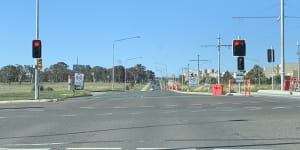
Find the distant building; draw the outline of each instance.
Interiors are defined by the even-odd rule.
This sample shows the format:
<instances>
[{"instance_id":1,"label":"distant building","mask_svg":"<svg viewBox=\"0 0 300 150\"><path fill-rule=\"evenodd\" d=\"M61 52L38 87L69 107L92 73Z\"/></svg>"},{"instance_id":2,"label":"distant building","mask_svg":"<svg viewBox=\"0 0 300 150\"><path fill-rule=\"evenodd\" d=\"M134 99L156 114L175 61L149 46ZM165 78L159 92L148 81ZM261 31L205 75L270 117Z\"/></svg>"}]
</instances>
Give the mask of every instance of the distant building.
<instances>
[{"instance_id":1,"label":"distant building","mask_svg":"<svg viewBox=\"0 0 300 150\"><path fill-rule=\"evenodd\" d=\"M285 64L285 76L294 77L294 78L298 78L298 64ZM272 67L265 67L264 70L265 76L268 78L272 77ZM276 64L278 65L274 65L274 72L275 74L273 75L277 76L275 75L280 75L281 73L280 74L281 68L281 64Z\"/></svg>"}]
</instances>

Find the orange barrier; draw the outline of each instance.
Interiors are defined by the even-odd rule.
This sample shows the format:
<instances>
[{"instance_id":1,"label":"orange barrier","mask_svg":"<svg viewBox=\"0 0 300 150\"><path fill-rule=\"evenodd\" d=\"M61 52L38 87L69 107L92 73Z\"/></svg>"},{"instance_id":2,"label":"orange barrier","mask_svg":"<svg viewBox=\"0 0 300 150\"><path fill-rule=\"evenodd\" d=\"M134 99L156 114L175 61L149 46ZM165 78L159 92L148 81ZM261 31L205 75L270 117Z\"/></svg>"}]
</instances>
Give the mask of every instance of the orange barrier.
<instances>
[{"instance_id":1,"label":"orange barrier","mask_svg":"<svg viewBox=\"0 0 300 150\"><path fill-rule=\"evenodd\" d=\"M223 95L223 85L221 84L214 84L212 90L212 95Z\"/></svg>"},{"instance_id":2,"label":"orange barrier","mask_svg":"<svg viewBox=\"0 0 300 150\"><path fill-rule=\"evenodd\" d=\"M228 85L228 93L231 94L231 80L227 81L229 82Z\"/></svg>"},{"instance_id":3,"label":"orange barrier","mask_svg":"<svg viewBox=\"0 0 300 150\"><path fill-rule=\"evenodd\" d=\"M249 97L250 95L251 87L250 80L244 80L244 95L247 96L247 93Z\"/></svg>"}]
</instances>

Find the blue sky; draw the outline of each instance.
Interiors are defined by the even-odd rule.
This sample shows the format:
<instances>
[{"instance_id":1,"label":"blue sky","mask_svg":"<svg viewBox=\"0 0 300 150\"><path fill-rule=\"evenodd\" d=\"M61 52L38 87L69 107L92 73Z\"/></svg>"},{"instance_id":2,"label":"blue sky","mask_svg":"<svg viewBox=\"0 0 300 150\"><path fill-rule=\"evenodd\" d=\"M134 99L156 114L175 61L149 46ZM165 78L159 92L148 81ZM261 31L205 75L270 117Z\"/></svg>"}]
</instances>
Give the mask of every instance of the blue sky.
<instances>
[{"instance_id":1,"label":"blue sky","mask_svg":"<svg viewBox=\"0 0 300 150\"><path fill-rule=\"evenodd\" d=\"M246 69L250 70L255 63L263 67L270 66L267 62L266 52L272 45L275 49L275 62L280 64L280 22L275 19L235 19L231 17L266 16L280 16L280 0L151 0L40 0L40 36L43 46L42 54L44 67L62 61L71 66L76 63L77 55L79 59L79 63L94 66L112 67L112 46L114 40L135 36L141 36L141 38L128 40L116 43L115 52L115 64L124 65L126 58L144 57L140 59L131 60L126 63L128 67L140 63L160 76L160 69L165 74L166 67L169 75L180 73L183 68L190 64L191 69L197 69L197 63L189 60L198 58L196 54L200 54L200 59L210 60L206 62L201 62L200 68L217 68L217 47L203 47L203 45L216 45L218 32L222 37L222 44L231 44L233 39L239 36L247 41ZM1 52L0 67L10 64L20 64L27 65L36 63L31 56L31 43L35 36L35 0L0 0L0 7L0 48ZM297 52L296 41L300 39L300 19L286 18L285 32L285 41L286 63L297 63L296 50ZM236 58L232 56L232 48L222 47L221 52L221 71L237 71ZM298 12L300 5L299 0L285 0L285 16L300 16Z\"/></svg>"}]
</instances>

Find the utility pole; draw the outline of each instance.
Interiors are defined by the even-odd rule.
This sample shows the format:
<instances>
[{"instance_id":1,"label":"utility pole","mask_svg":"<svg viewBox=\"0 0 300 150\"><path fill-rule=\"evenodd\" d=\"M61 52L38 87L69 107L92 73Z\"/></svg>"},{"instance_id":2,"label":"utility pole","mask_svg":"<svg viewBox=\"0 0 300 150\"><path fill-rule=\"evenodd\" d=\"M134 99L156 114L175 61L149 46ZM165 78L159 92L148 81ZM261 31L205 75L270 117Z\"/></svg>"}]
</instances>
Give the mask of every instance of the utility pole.
<instances>
[{"instance_id":1,"label":"utility pole","mask_svg":"<svg viewBox=\"0 0 300 150\"><path fill-rule=\"evenodd\" d=\"M192 61L197 61L198 65L198 69L197 73L198 75L198 88L200 84L200 82L199 84L200 80L200 66L199 62L202 61L209 61L207 60L201 60L199 59L200 55L198 53L197 58L197 60L189 60Z\"/></svg>"},{"instance_id":2,"label":"utility pole","mask_svg":"<svg viewBox=\"0 0 300 150\"><path fill-rule=\"evenodd\" d=\"M284 12L284 0L281 0L281 17L280 15L281 23L281 91L285 90L284 89L284 85L285 73L285 62L284 47L284 17L285 19Z\"/></svg>"},{"instance_id":3,"label":"utility pole","mask_svg":"<svg viewBox=\"0 0 300 150\"><path fill-rule=\"evenodd\" d=\"M221 47L229 47L233 46L231 44L229 45L222 45L221 42L221 36L219 32L217 39L217 45L204 45L201 47L214 47L216 46L218 50L218 69L217 80L217 84L220 84L220 74L221 72L220 73L221 68L220 61L221 57L220 55Z\"/></svg>"},{"instance_id":4,"label":"utility pole","mask_svg":"<svg viewBox=\"0 0 300 150\"><path fill-rule=\"evenodd\" d=\"M297 41L297 45L295 46L297 46L297 50L298 62L298 80L300 80L300 48L299 41Z\"/></svg>"}]
</instances>

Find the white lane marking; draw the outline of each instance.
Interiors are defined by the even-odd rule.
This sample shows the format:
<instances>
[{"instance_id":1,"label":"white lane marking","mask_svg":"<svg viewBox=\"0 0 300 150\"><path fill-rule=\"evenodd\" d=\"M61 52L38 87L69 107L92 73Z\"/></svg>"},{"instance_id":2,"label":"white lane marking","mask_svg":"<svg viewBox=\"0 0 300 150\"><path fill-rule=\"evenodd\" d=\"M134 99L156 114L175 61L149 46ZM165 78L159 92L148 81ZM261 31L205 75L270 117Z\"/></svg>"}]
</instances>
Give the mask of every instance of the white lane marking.
<instances>
[{"instance_id":1,"label":"white lane marking","mask_svg":"<svg viewBox=\"0 0 300 150\"><path fill-rule=\"evenodd\" d=\"M167 107L177 107L179 105L174 104L176 105L167 105Z\"/></svg>"},{"instance_id":2,"label":"white lane marking","mask_svg":"<svg viewBox=\"0 0 300 150\"><path fill-rule=\"evenodd\" d=\"M144 108L153 108L155 106L139 106L137 107Z\"/></svg>"},{"instance_id":3,"label":"white lane marking","mask_svg":"<svg viewBox=\"0 0 300 150\"><path fill-rule=\"evenodd\" d=\"M274 107L271 109L286 109L288 107Z\"/></svg>"},{"instance_id":4,"label":"white lane marking","mask_svg":"<svg viewBox=\"0 0 300 150\"><path fill-rule=\"evenodd\" d=\"M50 148L29 148L31 149L25 148L0 148L0 150L50 150Z\"/></svg>"},{"instance_id":5,"label":"white lane marking","mask_svg":"<svg viewBox=\"0 0 300 150\"><path fill-rule=\"evenodd\" d=\"M178 111L163 111L165 112L160 112L166 114L170 113L174 113Z\"/></svg>"},{"instance_id":6,"label":"white lane marking","mask_svg":"<svg viewBox=\"0 0 300 150\"><path fill-rule=\"evenodd\" d=\"M192 106L202 106L204 104L189 104Z\"/></svg>"},{"instance_id":7,"label":"white lane marking","mask_svg":"<svg viewBox=\"0 0 300 150\"><path fill-rule=\"evenodd\" d=\"M42 112L46 110L41 109L28 109L28 111L35 112Z\"/></svg>"},{"instance_id":8,"label":"white lane marking","mask_svg":"<svg viewBox=\"0 0 300 150\"><path fill-rule=\"evenodd\" d=\"M299 108L300 108L300 106L295 106Z\"/></svg>"},{"instance_id":9,"label":"white lane marking","mask_svg":"<svg viewBox=\"0 0 300 150\"><path fill-rule=\"evenodd\" d=\"M215 103L215 105L221 105L225 103L222 102L217 102L219 103Z\"/></svg>"},{"instance_id":10,"label":"white lane marking","mask_svg":"<svg viewBox=\"0 0 300 150\"><path fill-rule=\"evenodd\" d=\"M66 148L66 150L122 150L122 148Z\"/></svg>"},{"instance_id":11,"label":"white lane marking","mask_svg":"<svg viewBox=\"0 0 300 150\"><path fill-rule=\"evenodd\" d=\"M114 109L125 109L129 107L115 106L117 107L111 107Z\"/></svg>"},{"instance_id":12,"label":"white lane marking","mask_svg":"<svg viewBox=\"0 0 300 150\"><path fill-rule=\"evenodd\" d=\"M79 107L82 109L95 109L95 107Z\"/></svg>"},{"instance_id":13,"label":"white lane marking","mask_svg":"<svg viewBox=\"0 0 300 150\"><path fill-rule=\"evenodd\" d=\"M60 116L64 117L74 117L78 115L75 114L67 114L63 115Z\"/></svg>"},{"instance_id":14,"label":"white lane marking","mask_svg":"<svg viewBox=\"0 0 300 150\"><path fill-rule=\"evenodd\" d=\"M226 149L216 148L213 150L273 150L271 149Z\"/></svg>"},{"instance_id":15,"label":"white lane marking","mask_svg":"<svg viewBox=\"0 0 300 150\"><path fill-rule=\"evenodd\" d=\"M9 144L9 146L43 146L58 145L63 145L66 143L34 143L32 144Z\"/></svg>"},{"instance_id":16,"label":"white lane marking","mask_svg":"<svg viewBox=\"0 0 300 150\"><path fill-rule=\"evenodd\" d=\"M95 114L98 116L108 116L113 114L111 113L105 113L101 114Z\"/></svg>"},{"instance_id":17,"label":"white lane marking","mask_svg":"<svg viewBox=\"0 0 300 150\"><path fill-rule=\"evenodd\" d=\"M127 114L131 115L136 115L143 114L143 112L132 112Z\"/></svg>"},{"instance_id":18,"label":"white lane marking","mask_svg":"<svg viewBox=\"0 0 300 150\"><path fill-rule=\"evenodd\" d=\"M241 103L232 103L230 104L236 105L243 104Z\"/></svg>"},{"instance_id":19,"label":"white lane marking","mask_svg":"<svg viewBox=\"0 0 300 150\"><path fill-rule=\"evenodd\" d=\"M250 110L259 110L263 108L259 107L245 107L245 109Z\"/></svg>"},{"instance_id":20,"label":"white lane marking","mask_svg":"<svg viewBox=\"0 0 300 150\"><path fill-rule=\"evenodd\" d=\"M166 149L168 148L136 148L136 150L161 150Z\"/></svg>"},{"instance_id":21,"label":"white lane marking","mask_svg":"<svg viewBox=\"0 0 300 150\"><path fill-rule=\"evenodd\" d=\"M0 119L6 119L8 117L0 117Z\"/></svg>"},{"instance_id":22,"label":"white lane marking","mask_svg":"<svg viewBox=\"0 0 300 150\"><path fill-rule=\"evenodd\" d=\"M201 109L203 110L197 110L189 111L193 113L203 112L207 110L205 109Z\"/></svg>"}]
</instances>

